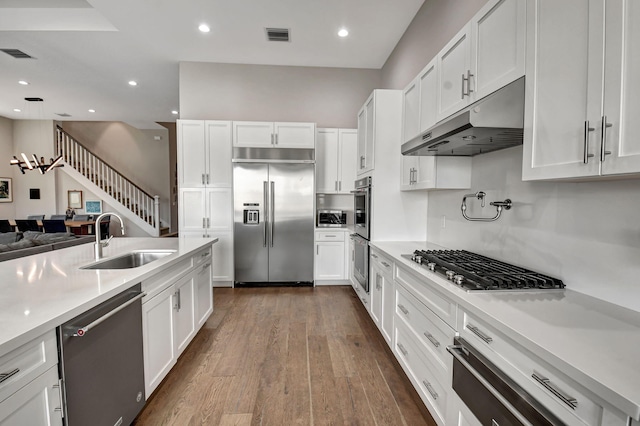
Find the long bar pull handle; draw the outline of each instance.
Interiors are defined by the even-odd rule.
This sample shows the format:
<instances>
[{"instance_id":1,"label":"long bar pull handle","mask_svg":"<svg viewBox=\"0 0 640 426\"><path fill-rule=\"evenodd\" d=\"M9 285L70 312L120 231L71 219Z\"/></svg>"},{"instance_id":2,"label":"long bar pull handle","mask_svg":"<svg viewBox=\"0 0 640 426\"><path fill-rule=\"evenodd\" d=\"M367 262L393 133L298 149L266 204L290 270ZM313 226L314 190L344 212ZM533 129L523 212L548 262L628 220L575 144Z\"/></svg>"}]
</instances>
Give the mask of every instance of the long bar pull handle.
<instances>
[{"instance_id":1,"label":"long bar pull handle","mask_svg":"<svg viewBox=\"0 0 640 426\"><path fill-rule=\"evenodd\" d=\"M278 134L275 134L275 145L279 144L278 143Z\"/></svg>"},{"instance_id":2,"label":"long bar pull handle","mask_svg":"<svg viewBox=\"0 0 640 426\"><path fill-rule=\"evenodd\" d=\"M360 158L360 169L363 169L365 167L364 164L365 158L366 157L362 156Z\"/></svg>"},{"instance_id":3,"label":"long bar pull handle","mask_svg":"<svg viewBox=\"0 0 640 426\"><path fill-rule=\"evenodd\" d=\"M205 175L203 172L202 177L202 183L204 186L205 182Z\"/></svg>"},{"instance_id":4,"label":"long bar pull handle","mask_svg":"<svg viewBox=\"0 0 640 426\"><path fill-rule=\"evenodd\" d=\"M56 413L57 412L63 413L64 400L63 391L63 380L58 378L58 382L52 386L53 389L57 389L59 394L60 407L53 408ZM65 416L62 413L63 417Z\"/></svg>"},{"instance_id":5,"label":"long bar pull handle","mask_svg":"<svg viewBox=\"0 0 640 426\"><path fill-rule=\"evenodd\" d=\"M381 261L382 265L388 268L390 266L387 262L383 261L382 262Z\"/></svg>"},{"instance_id":6,"label":"long bar pull handle","mask_svg":"<svg viewBox=\"0 0 640 426\"><path fill-rule=\"evenodd\" d=\"M427 332L424 332L423 334L436 348L440 346L440 344L438 340L433 337L434 336Z\"/></svg>"},{"instance_id":7,"label":"long bar pull handle","mask_svg":"<svg viewBox=\"0 0 640 426\"><path fill-rule=\"evenodd\" d=\"M339 185L338 190L341 191L342 191L341 186L341 181L339 181Z\"/></svg>"},{"instance_id":8,"label":"long bar pull handle","mask_svg":"<svg viewBox=\"0 0 640 426\"><path fill-rule=\"evenodd\" d=\"M426 388L433 398L435 400L437 400L439 396L437 392L434 390L432 386L428 381L424 380L422 382L423 384Z\"/></svg>"},{"instance_id":9,"label":"long bar pull handle","mask_svg":"<svg viewBox=\"0 0 640 426\"><path fill-rule=\"evenodd\" d=\"M590 128L590 124L588 120L586 122L585 120L584 135L584 152L583 163L586 164L588 163L588 158L594 157L594 154L589 154L588 152L589 132L593 131L596 129L591 127Z\"/></svg>"},{"instance_id":10,"label":"long bar pull handle","mask_svg":"<svg viewBox=\"0 0 640 426\"><path fill-rule=\"evenodd\" d=\"M263 205L264 213L265 217L263 221L264 228L263 235L263 247L267 247L267 235L268 231L267 224L269 223L268 210L268 181L263 181Z\"/></svg>"},{"instance_id":11,"label":"long bar pull handle","mask_svg":"<svg viewBox=\"0 0 640 426\"><path fill-rule=\"evenodd\" d=\"M485 342L489 344L494 340L489 336L484 333L475 326L471 324L467 324L467 328L471 331L477 336Z\"/></svg>"},{"instance_id":12,"label":"long bar pull handle","mask_svg":"<svg viewBox=\"0 0 640 426\"><path fill-rule=\"evenodd\" d=\"M608 123L607 121L607 117L603 115L602 119L601 138L601 149L600 158L601 162L604 162L605 160L606 155L610 155L612 151L607 151L606 148L606 144L607 134L606 129L612 127L613 125L612 123Z\"/></svg>"},{"instance_id":13,"label":"long bar pull handle","mask_svg":"<svg viewBox=\"0 0 640 426\"><path fill-rule=\"evenodd\" d=\"M101 323L114 315L120 311L144 297L147 294L144 292L140 293L131 299L99 318L87 325L78 329L77 332L72 335L74 337L81 337L85 336L88 331Z\"/></svg>"},{"instance_id":14,"label":"long bar pull handle","mask_svg":"<svg viewBox=\"0 0 640 426\"><path fill-rule=\"evenodd\" d=\"M578 402L575 398L567 395L555 387L549 379L534 372L531 377L539 383L567 405L573 409L577 408Z\"/></svg>"},{"instance_id":15,"label":"long bar pull handle","mask_svg":"<svg viewBox=\"0 0 640 426\"><path fill-rule=\"evenodd\" d=\"M206 219L207 218L203 217L203 222L202 227L205 228L206 228Z\"/></svg>"},{"instance_id":16,"label":"long bar pull handle","mask_svg":"<svg viewBox=\"0 0 640 426\"><path fill-rule=\"evenodd\" d=\"M465 81L465 75L463 72L462 76L461 85L461 99L464 99L465 93L464 85Z\"/></svg>"},{"instance_id":17,"label":"long bar pull handle","mask_svg":"<svg viewBox=\"0 0 640 426\"><path fill-rule=\"evenodd\" d=\"M471 88L471 77L475 77L473 73L472 75L470 70L467 70L467 79L466 77L467 83L467 94L469 97L471 93L475 91L472 89Z\"/></svg>"},{"instance_id":18,"label":"long bar pull handle","mask_svg":"<svg viewBox=\"0 0 640 426\"><path fill-rule=\"evenodd\" d=\"M7 380L11 377L17 374L20 370L21 369L17 368L7 373L0 373L0 383L1 383Z\"/></svg>"},{"instance_id":19,"label":"long bar pull handle","mask_svg":"<svg viewBox=\"0 0 640 426\"><path fill-rule=\"evenodd\" d=\"M271 247L274 247L274 239L275 217L275 206L274 208L275 200L275 184L272 180L270 183L270 225L271 231L270 233Z\"/></svg>"},{"instance_id":20,"label":"long bar pull handle","mask_svg":"<svg viewBox=\"0 0 640 426\"><path fill-rule=\"evenodd\" d=\"M371 256L372 257L376 259L379 257L377 255L372 253Z\"/></svg>"},{"instance_id":21,"label":"long bar pull handle","mask_svg":"<svg viewBox=\"0 0 640 426\"><path fill-rule=\"evenodd\" d=\"M400 310L406 315L410 314L409 313L408 309L401 304L399 304L397 305Z\"/></svg>"},{"instance_id":22,"label":"long bar pull handle","mask_svg":"<svg viewBox=\"0 0 640 426\"><path fill-rule=\"evenodd\" d=\"M272 132L271 137L271 143L273 146L274 142L274 135Z\"/></svg>"},{"instance_id":23,"label":"long bar pull handle","mask_svg":"<svg viewBox=\"0 0 640 426\"><path fill-rule=\"evenodd\" d=\"M408 354L408 352L401 343L397 343L397 346L400 351L401 351L404 356L407 356Z\"/></svg>"}]
</instances>

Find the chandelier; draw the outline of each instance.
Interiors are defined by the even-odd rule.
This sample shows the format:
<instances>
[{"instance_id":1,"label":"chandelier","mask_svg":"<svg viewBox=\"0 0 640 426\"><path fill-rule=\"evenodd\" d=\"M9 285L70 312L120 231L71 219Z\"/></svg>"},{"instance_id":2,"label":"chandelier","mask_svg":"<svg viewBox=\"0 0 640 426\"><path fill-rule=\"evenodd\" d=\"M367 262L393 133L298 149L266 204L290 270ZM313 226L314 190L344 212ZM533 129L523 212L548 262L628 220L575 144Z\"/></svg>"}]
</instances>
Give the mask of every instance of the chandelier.
<instances>
[{"instance_id":1,"label":"chandelier","mask_svg":"<svg viewBox=\"0 0 640 426\"><path fill-rule=\"evenodd\" d=\"M34 153L30 160L25 153L21 153L22 159L17 158L14 154L13 159L10 160L10 164L18 166L22 174L25 174L25 170L39 170L40 174L44 174L49 171L56 167L63 167L64 165L59 163L63 160L62 154L55 159L51 158L49 164L46 164L44 157L40 157L40 161Z\"/></svg>"}]
</instances>

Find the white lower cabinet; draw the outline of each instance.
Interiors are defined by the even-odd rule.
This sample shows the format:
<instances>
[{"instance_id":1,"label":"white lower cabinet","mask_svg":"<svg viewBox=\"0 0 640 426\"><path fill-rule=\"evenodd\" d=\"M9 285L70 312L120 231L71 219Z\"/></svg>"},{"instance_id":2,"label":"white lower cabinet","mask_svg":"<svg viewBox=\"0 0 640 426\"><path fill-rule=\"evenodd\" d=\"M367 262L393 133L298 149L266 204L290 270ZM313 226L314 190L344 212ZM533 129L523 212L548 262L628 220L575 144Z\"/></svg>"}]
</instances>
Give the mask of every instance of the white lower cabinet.
<instances>
[{"instance_id":1,"label":"white lower cabinet","mask_svg":"<svg viewBox=\"0 0 640 426\"><path fill-rule=\"evenodd\" d=\"M142 311L145 391L147 400L175 364L178 358L213 311L213 305L211 279L211 249L208 248L194 255L187 265L181 265L174 273L170 271L143 281L142 288L149 295L143 298Z\"/></svg>"},{"instance_id":2,"label":"white lower cabinet","mask_svg":"<svg viewBox=\"0 0 640 426\"><path fill-rule=\"evenodd\" d=\"M452 390L449 395L446 418L446 424L449 426L482 426L481 423L458 396L455 391Z\"/></svg>"},{"instance_id":3,"label":"white lower cabinet","mask_svg":"<svg viewBox=\"0 0 640 426\"><path fill-rule=\"evenodd\" d=\"M346 283L349 278L349 267L348 263L349 255L348 248L346 242L346 233L341 230L337 231L317 231L315 235L316 241L314 276L316 283L322 285L322 281Z\"/></svg>"},{"instance_id":4,"label":"white lower cabinet","mask_svg":"<svg viewBox=\"0 0 640 426\"><path fill-rule=\"evenodd\" d=\"M393 262L379 251L372 249L370 255L370 272L369 276L370 284L371 306L370 313L375 322L388 344L392 346L395 303L395 286L393 280Z\"/></svg>"},{"instance_id":5,"label":"white lower cabinet","mask_svg":"<svg viewBox=\"0 0 640 426\"><path fill-rule=\"evenodd\" d=\"M62 407L60 395L57 365L50 368L44 373L33 380L5 400L0 403L0 425L5 426L49 426L62 425Z\"/></svg>"}]
</instances>

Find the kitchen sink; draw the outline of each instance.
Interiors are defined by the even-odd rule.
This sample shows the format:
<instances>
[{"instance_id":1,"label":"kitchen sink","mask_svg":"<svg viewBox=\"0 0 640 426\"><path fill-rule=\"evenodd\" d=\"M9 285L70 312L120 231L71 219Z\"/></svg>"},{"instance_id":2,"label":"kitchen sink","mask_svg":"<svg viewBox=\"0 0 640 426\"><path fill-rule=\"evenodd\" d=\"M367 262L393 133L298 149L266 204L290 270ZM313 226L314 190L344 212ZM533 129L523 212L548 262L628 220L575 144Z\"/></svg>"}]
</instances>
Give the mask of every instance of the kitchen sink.
<instances>
[{"instance_id":1,"label":"kitchen sink","mask_svg":"<svg viewBox=\"0 0 640 426\"><path fill-rule=\"evenodd\" d=\"M176 252L176 250L137 250L115 257L104 259L82 267L80 269L100 270L117 269L127 269L139 267L172 254Z\"/></svg>"}]
</instances>

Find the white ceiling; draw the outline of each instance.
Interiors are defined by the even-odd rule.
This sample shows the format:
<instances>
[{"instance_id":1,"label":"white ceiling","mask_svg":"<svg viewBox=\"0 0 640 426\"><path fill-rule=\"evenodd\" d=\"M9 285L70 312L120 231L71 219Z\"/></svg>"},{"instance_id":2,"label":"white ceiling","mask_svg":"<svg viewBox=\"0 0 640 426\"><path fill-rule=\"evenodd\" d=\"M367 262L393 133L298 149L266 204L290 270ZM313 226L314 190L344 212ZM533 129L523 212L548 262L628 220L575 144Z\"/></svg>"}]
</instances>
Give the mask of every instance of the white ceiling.
<instances>
[{"instance_id":1,"label":"white ceiling","mask_svg":"<svg viewBox=\"0 0 640 426\"><path fill-rule=\"evenodd\" d=\"M124 121L140 128L154 128L155 121L172 121L179 117L170 113L178 108L178 63L184 61L380 69L425 0L87 0L0 0L0 49L19 49L36 59L16 59L0 51L0 115L12 119L34 119ZM291 42L267 42L264 27L289 28L291 35ZM196 28L205 21L211 28L211 33L201 33ZM341 26L349 29L350 35L343 39L336 35ZM41 97L45 102L27 103L24 97ZM139 85L133 88L126 83L133 78ZM28 80L29 86L18 85L18 80ZM61 118L56 113L70 113L70 118Z\"/></svg>"}]
</instances>

